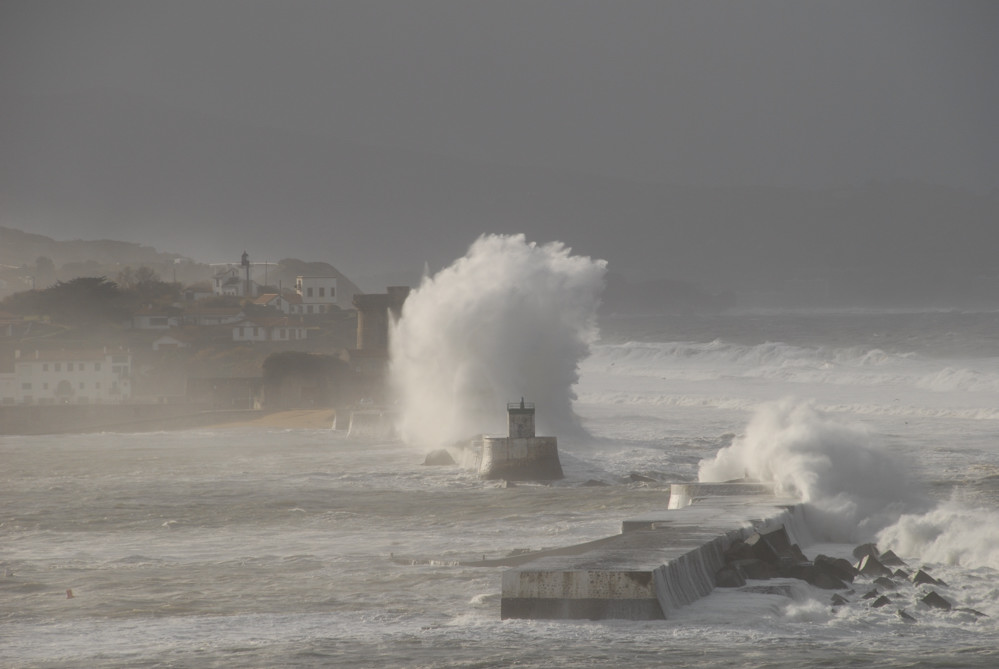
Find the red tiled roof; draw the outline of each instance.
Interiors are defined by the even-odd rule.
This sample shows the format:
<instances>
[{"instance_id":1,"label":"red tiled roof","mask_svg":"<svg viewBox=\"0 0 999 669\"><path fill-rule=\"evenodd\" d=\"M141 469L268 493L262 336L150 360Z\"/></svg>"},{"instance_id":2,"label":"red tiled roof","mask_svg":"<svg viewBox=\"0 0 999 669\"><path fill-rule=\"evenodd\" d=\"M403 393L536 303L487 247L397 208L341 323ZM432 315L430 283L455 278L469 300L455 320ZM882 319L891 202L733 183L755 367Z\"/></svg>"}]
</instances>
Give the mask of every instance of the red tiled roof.
<instances>
[{"instance_id":1,"label":"red tiled roof","mask_svg":"<svg viewBox=\"0 0 999 669\"><path fill-rule=\"evenodd\" d=\"M270 293L261 295L252 301L255 304L262 305L266 305L272 301L280 296L277 294Z\"/></svg>"}]
</instances>

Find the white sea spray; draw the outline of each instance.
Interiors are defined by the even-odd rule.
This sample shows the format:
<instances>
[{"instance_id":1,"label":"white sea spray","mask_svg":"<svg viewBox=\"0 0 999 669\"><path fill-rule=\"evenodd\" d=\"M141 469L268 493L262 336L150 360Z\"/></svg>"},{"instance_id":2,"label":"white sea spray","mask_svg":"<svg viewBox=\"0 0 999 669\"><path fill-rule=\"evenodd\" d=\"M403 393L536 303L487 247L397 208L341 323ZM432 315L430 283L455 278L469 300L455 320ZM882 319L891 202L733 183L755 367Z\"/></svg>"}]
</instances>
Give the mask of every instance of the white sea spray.
<instances>
[{"instance_id":1,"label":"white sea spray","mask_svg":"<svg viewBox=\"0 0 999 669\"><path fill-rule=\"evenodd\" d=\"M810 507L812 530L816 537L846 541L867 539L898 518L903 511L919 507L920 500L899 462L899 457L886 452L864 426L841 422L819 411L812 403L788 399L762 405L755 413L741 436L736 437L731 445L720 450L713 459L702 461L699 470L700 481L722 481L745 478L774 483L780 492L797 496Z\"/></svg>"},{"instance_id":2,"label":"white sea spray","mask_svg":"<svg viewBox=\"0 0 999 669\"><path fill-rule=\"evenodd\" d=\"M543 432L561 434L578 429L578 422L572 410L573 386L578 380L578 366L597 337L596 310L603 285L605 262L572 254L569 248L558 242L541 245L527 242L523 235L486 235L474 242L465 256L424 282L411 293L391 335L391 375L400 411L400 432L406 442L423 447L440 447L479 433L502 431L506 404L524 397L538 406L538 428Z\"/></svg>"}]
</instances>

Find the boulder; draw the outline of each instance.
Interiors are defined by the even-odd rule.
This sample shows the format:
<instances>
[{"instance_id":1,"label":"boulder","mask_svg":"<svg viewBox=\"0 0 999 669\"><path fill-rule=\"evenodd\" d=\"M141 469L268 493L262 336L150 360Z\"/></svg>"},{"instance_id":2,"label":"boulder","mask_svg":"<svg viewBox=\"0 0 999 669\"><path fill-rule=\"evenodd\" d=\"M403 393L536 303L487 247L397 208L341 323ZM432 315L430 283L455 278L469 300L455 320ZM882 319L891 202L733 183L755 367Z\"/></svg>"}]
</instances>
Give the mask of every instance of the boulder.
<instances>
[{"instance_id":1,"label":"boulder","mask_svg":"<svg viewBox=\"0 0 999 669\"><path fill-rule=\"evenodd\" d=\"M888 550L880 555L878 558L881 563L886 566L897 567L907 566L905 562L892 551Z\"/></svg>"},{"instance_id":2,"label":"boulder","mask_svg":"<svg viewBox=\"0 0 999 669\"><path fill-rule=\"evenodd\" d=\"M724 566L716 572L715 583L716 587L728 588L741 587L746 584L746 580L737 568L730 566Z\"/></svg>"},{"instance_id":3,"label":"boulder","mask_svg":"<svg viewBox=\"0 0 999 669\"><path fill-rule=\"evenodd\" d=\"M839 594L834 594L831 599L832 606L836 607L848 604L849 600Z\"/></svg>"},{"instance_id":4,"label":"boulder","mask_svg":"<svg viewBox=\"0 0 999 669\"><path fill-rule=\"evenodd\" d=\"M886 596L882 595L875 600L871 605L872 608L880 608L887 605L891 603L891 600Z\"/></svg>"},{"instance_id":5,"label":"boulder","mask_svg":"<svg viewBox=\"0 0 999 669\"><path fill-rule=\"evenodd\" d=\"M893 580L887 577L879 577L873 580L873 584L879 587L884 590L892 590L896 589L897 585Z\"/></svg>"},{"instance_id":6,"label":"boulder","mask_svg":"<svg viewBox=\"0 0 999 669\"><path fill-rule=\"evenodd\" d=\"M893 574L893 578L904 580L909 580L910 578L909 573L902 569L896 569Z\"/></svg>"},{"instance_id":7,"label":"boulder","mask_svg":"<svg viewBox=\"0 0 999 669\"><path fill-rule=\"evenodd\" d=\"M852 552L854 557L859 560L868 555L876 557L880 554L875 543L867 543L857 546Z\"/></svg>"},{"instance_id":8,"label":"boulder","mask_svg":"<svg viewBox=\"0 0 999 669\"><path fill-rule=\"evenodd\" d=\"M724 553L724 559L728 562L739 560L755 559L753 553L753 549L741 539L736 539Z\"/></svg>"},{"instance_id":9,"label":"boulder","mask_svg":"<svg viewBox=\"0 0 999 669\"><path fill-rule=\"evenodd\" d=\"M777 556L798 559L801 561L808 561L798 547L791 542L783 525L778 528L760 535L762 539L766 542Z\"/></svg>"},{"instance_id":10,"label":"boulder","mask_svg":"<svg viewBox=\"0 0 999 669\"><path fill-rule=\"evenodd\" d=\"M944 610L951 610L952 606L949 602L937 593L931 590L927 595L920 600L925 604L933 608Z\"/></svg>"},{"instance_id":11,"label":"boulder","mask_svg":"<svg viewBox=\"0 0 999 669\"><path fill-rule=\"evenodd\" d=\"M811 563L800 563L789 568L784 574L786 576L803 580L814 586L824 589L846 589L848 585L833 575Z\"/></svg>"},{"instance_id":12,"label":"boulder","mask_svg":"<svg viewBox=\"0 0 999 669\"><path fill-rule=\"evenodd\" d=\"M933 585L940 585L939 581L935 579L920 568L912 578L912 582L916 585L924 584Z\"/></svg>"},{"instance_id":13,"label":"boulder","mask_svg":"<svg viewBox=\"0 0 999 669\"><path fill-rule=\"evenodd\" d=\"M865 555L856 566L858 572L868 577L891 576L891 571L881 563L877 558L872 555Z\"/></svg>"},{"instance_id":14,"label":"boulder","mask_svg":"<svg viewBox=\"0 0 999 669\"><path fill-rule=\"evenodd\" d=\"M861 599L872 599L877 598L880 594L878 590L875 588L870 590L863 595Z\"/></svg>"},{"instance_id":15,"label":"boulder","mask_svg":"<svg viewBox=\"0 0 999 669\"><path fill-rule=\"evenodd\" d=\"M751 549L753 558L774 564L778 562L779 555L774 549L772 545L759 533L755 533L745 540L745 544Z\"/></svg>"},{"instance_id":16,"label":"boulder","mask_svg":"<svg viewBox=\"0 0 999 669\"><path fill-rule=\"evenodd\" d=\"M772 564L752 557L751 559L735 560L728 564L739 572L745 579L754 579L765 580L779 576L776 566Z\"/></svg>"},{"instance_id":17,"label":"boulder","mask_svg":"<svg viewBox=\"0 0 999 669\"><path fill-rule=\"evenodd\" d=\"M791 544L791 557L797 562L807 562L809 561L807 557L800 548L797 544Z\"/></svg>"},{"instance_id":18,"label":"boulder","mask_svg":"<svg viewBox=\"0 0 999 669\"><path fill-rule=\"evenodd\" d=\"M442 448L429 452L424 460L423 465L430 466L441 466L456 465L455 461L448 450Z\"/></svg>"},{"instance_id":19,"label":"boulder","mask_svg":"<svg viewBox=\"0 0 999 669\"><path fill-rule=\"evenodd\" d=\"M852 583L857 572L855 568L850 564L848 560L841 558L834 558L820 554L815 558L814 563L816 567L821 569L841 580Z\"/></svg>"}]
</instances>

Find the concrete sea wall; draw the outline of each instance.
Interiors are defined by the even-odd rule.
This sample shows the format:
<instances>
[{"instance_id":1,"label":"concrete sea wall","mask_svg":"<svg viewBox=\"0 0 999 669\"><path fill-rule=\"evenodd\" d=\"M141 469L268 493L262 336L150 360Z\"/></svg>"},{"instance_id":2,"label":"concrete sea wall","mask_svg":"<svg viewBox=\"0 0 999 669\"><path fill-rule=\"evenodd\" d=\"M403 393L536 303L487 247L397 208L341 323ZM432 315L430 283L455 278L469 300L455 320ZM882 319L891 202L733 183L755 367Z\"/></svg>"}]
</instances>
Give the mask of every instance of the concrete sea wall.
<instances>
[{"instance_id":1,"label":"concrete sea wall","mask_svg":"<svg viewBox=\"0 0 999 669\"><path fill-rule=\"evenodd\" d=\"M748 486L740 488L718 489L718 496L709 496L706 487L694 491L675 486L677 496L695 501L687 506L661 511L622 522L622 534L582 546L579 550L551 551L503 574L501 612L502 618L617 618L643 620L668 618L676 609L709 594L716 585L716 574L725 564L724 553L735 540L747 538L755 532L765 533L784 527L793 542L796 529L805 525L801 506L790 500L782 500Z\"/></svg>"}]
</instances>

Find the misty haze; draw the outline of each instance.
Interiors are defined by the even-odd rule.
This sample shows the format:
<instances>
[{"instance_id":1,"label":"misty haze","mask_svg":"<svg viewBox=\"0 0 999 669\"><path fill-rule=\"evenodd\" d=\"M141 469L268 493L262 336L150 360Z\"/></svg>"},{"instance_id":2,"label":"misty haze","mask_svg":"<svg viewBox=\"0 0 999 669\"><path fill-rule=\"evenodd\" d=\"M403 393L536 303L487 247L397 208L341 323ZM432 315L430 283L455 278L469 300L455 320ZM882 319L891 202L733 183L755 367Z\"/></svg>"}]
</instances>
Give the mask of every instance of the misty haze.
<instances>
[{"instance_id":1,"label":"misty haze","mask_svg":"<svg viewBox=\"0 0 999 669\"><path fill-rule=\"evenodd\" d=\"M9 0L0 7L0 547L0 664L15 666L720 666L996 666L999 655L999 262L999 41L999 6L991 2L675 2L241 1Z\"/></svg>"}]
</instances>

